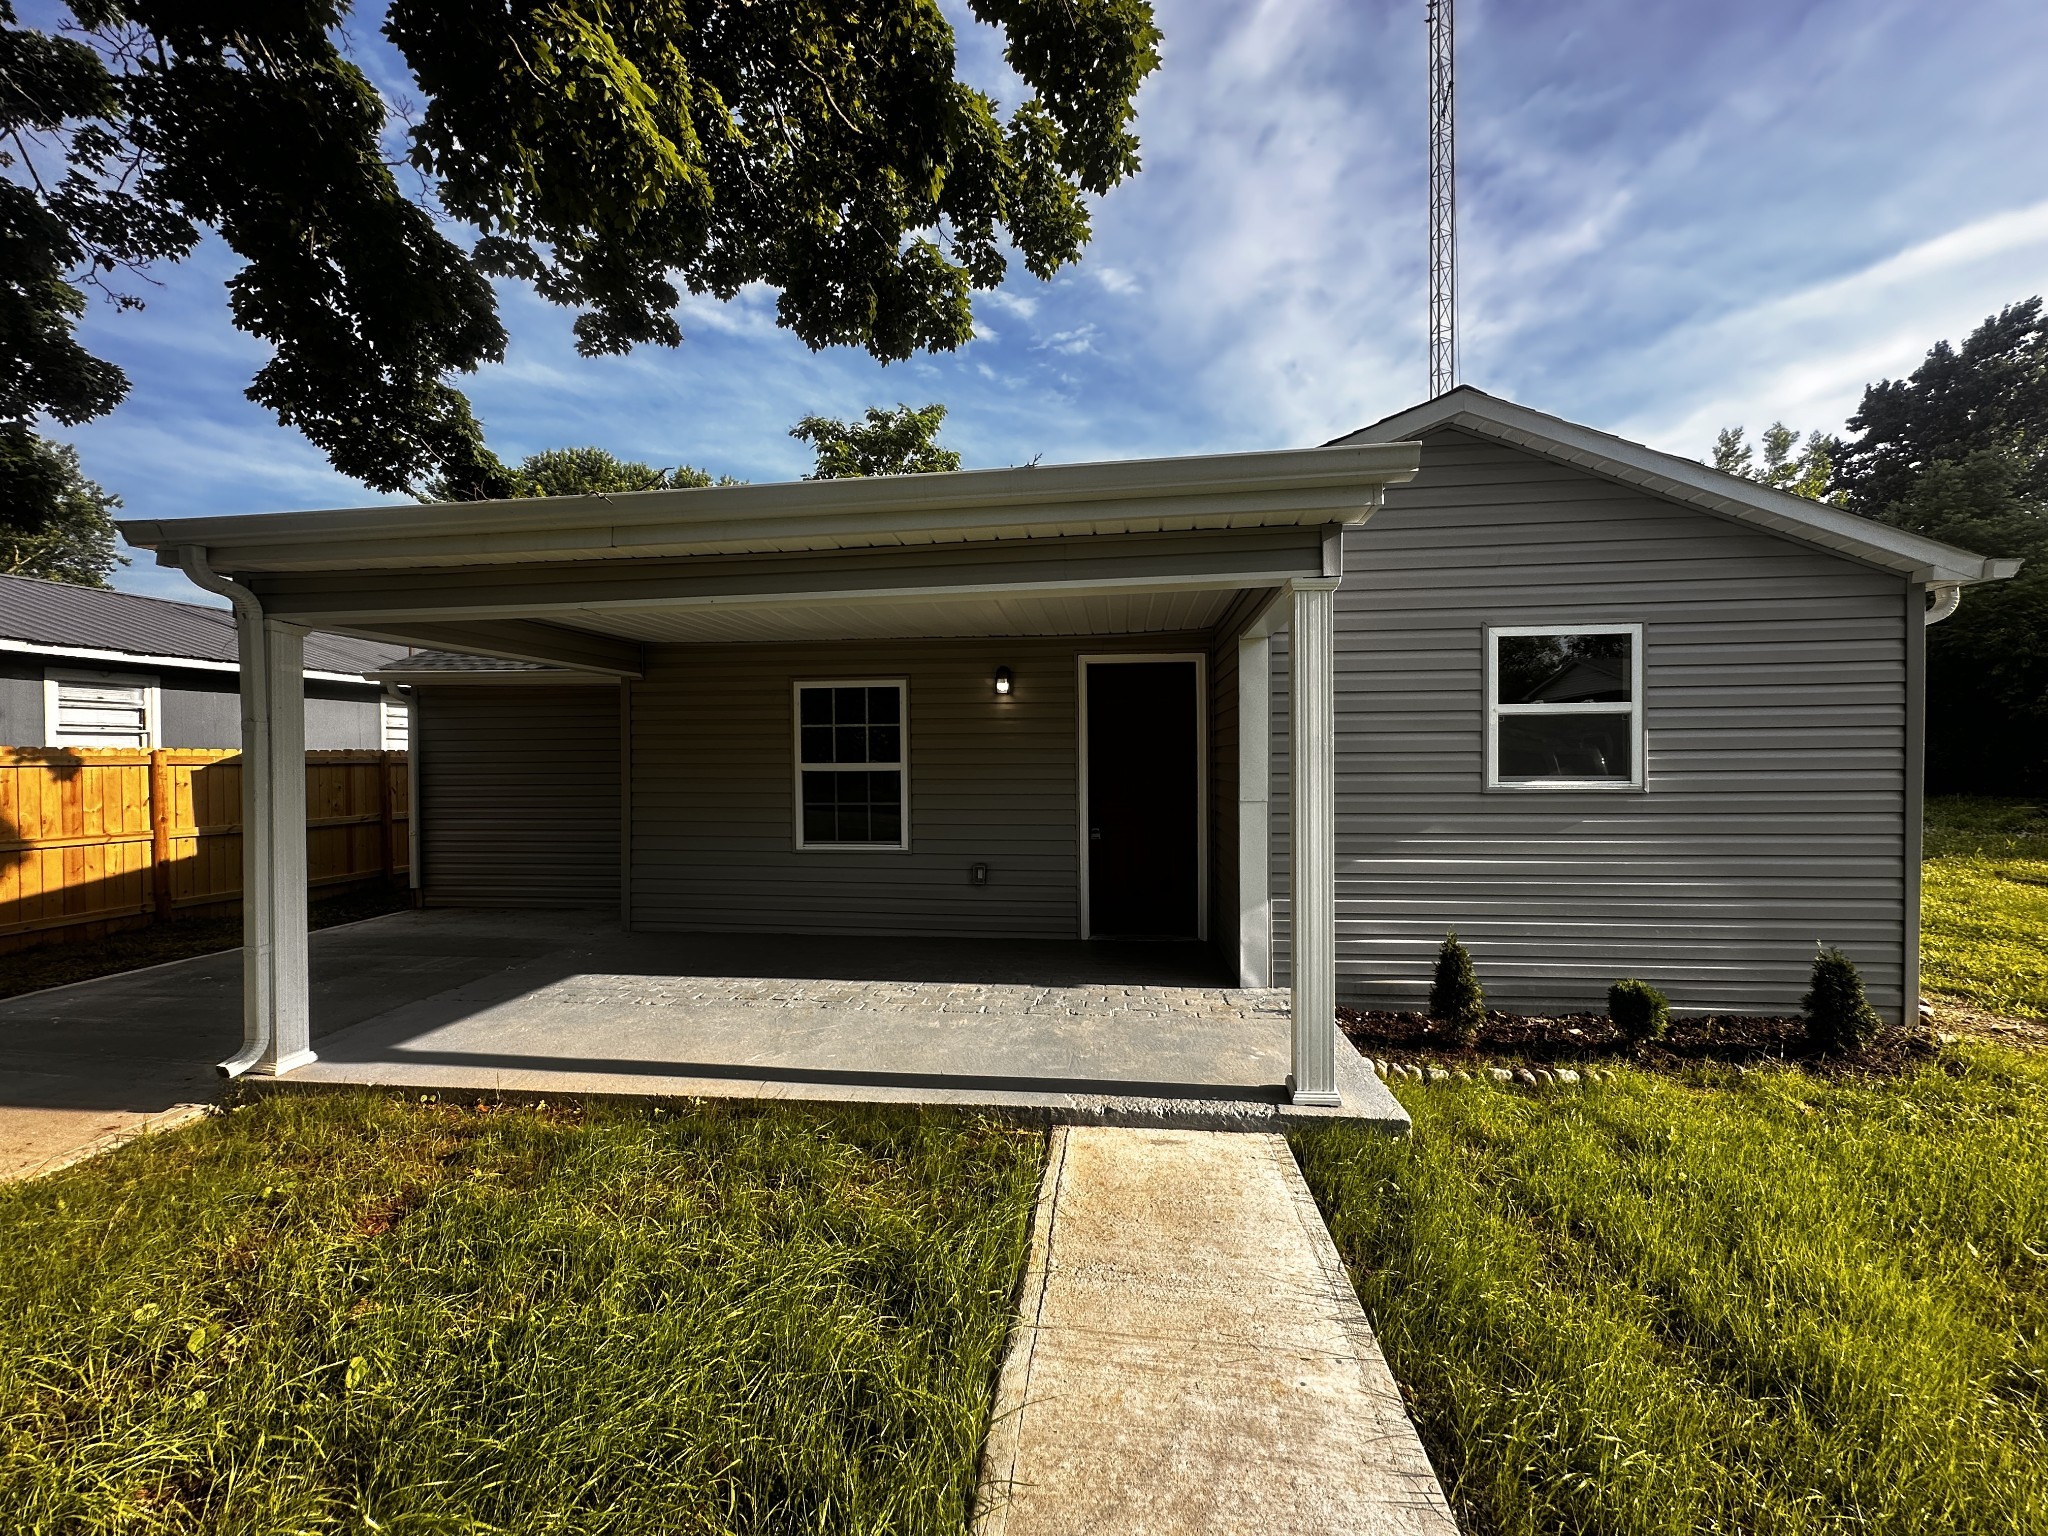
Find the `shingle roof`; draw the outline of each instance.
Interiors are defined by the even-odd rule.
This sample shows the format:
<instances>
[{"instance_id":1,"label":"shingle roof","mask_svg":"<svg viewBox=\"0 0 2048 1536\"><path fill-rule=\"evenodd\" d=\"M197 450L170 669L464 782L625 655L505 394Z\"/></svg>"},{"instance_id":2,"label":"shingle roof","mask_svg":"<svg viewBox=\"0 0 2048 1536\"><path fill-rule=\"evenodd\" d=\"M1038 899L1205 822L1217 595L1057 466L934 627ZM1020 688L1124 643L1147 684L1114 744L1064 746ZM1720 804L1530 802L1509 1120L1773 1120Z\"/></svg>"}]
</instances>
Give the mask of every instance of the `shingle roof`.
<instances>
[{"instance_id":1,"label":"shingle roof","mask_svg":"<svg viewBox=\"0 0 2048 1536\"><path fill-rule=\"evenodd\" d=\"M422 650L397 658L378 669L379 673L411 675L420 673L479 674L557 672L569 670L533 662L446 651Z\"/></svg>"},{"instance_id":2,"label":"shingle roof","mask_svg":"<svg viewBox=\"0 0 2048 1536\"><path fill-rule=\"evenodd\" d=\"M0 639L51 647L65 647L233 664L238 658L235 624L227 609L34 578L0 575ZM305 666L308 671L361 674L407 654L405 647L316 631L305 639Z\"/></svg>"}]
</instances>

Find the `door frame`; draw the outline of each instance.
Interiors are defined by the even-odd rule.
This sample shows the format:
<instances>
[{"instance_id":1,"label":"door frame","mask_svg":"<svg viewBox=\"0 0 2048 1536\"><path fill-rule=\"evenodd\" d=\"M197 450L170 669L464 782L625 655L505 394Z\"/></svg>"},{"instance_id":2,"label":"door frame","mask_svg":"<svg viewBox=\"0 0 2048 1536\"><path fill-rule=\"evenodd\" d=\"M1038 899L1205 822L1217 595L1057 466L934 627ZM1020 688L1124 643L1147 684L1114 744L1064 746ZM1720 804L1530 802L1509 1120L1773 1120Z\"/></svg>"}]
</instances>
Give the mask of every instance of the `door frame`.
<instances>
[{"instance_id":1,"label":"door frame","mask_svg":"<svg viewBox=\"0 0 2048 1536\"><path fill-rule=\"evenodd\" d=\"M1088 668L1092 665L1169 662L1192 662L1195 669L1196 698L1195 742L1197 795L1195 835L1197 848L1197 942L1206 942L1209 936L1209 769L1207 653L1202 651L1134 652L1081 653L1076 657L1077 671L1078 898L1079 936L1084 940L1093 938L1090 907Z\"/></svg>"}]
</instances>

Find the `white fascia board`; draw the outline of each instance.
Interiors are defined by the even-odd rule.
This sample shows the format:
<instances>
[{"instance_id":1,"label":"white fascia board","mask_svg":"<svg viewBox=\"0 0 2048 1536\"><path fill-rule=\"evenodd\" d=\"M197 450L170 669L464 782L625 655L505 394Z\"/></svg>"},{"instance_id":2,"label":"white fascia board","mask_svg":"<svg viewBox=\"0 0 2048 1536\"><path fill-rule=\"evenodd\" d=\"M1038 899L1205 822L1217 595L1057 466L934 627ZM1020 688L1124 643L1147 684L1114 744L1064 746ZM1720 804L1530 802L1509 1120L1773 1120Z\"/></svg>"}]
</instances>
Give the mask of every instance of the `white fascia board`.
<instances>
[{"instance_id":1,"label":"white fascia board","mask_svg":"<svg viewBox=\"0 0 2048 1536\"><path fill-rule=\"evenodd\" d=\"M551 498L170 520L121 520L118 525L129 542L174 560L178 546L202 546L217 569L232 571L357 568L384 566L882 546L1207 527L1311 525L1363 520L1379 503L1383 486L1412 478L1420 461L1417 444L1375 442L1334 447L1209 456Z\"/></svg>"},{"instance_id":2,"label":"white fascia board","mask_svg":"<svg viewBox=\"0 0 2048 1536\"><path fill-rule=\"evenodd\" d=\"M1362 429L1339 442L1412 439L1432 430L1452 427L1492 439L1885 569L1922 583L1967 584L2007 578L2019 567L2016 561L1991 559L1638 444L1505 401L1466 386Z\"/></svg>"},{"instance_id":3,"label":"white fascia board","mask_svg":"<svg viewBox=\"0 0 2048 1536\"><path fill-rule=\"evenodd\" d=\"M240 673L239 663L208 659L45 644L13 639L0 639L0 651L43 658L118 663L131 666L230 673ZM303 675L307 680L367 685L372 674L350 673L305 669Z\"/></svg>"}]
</instances>

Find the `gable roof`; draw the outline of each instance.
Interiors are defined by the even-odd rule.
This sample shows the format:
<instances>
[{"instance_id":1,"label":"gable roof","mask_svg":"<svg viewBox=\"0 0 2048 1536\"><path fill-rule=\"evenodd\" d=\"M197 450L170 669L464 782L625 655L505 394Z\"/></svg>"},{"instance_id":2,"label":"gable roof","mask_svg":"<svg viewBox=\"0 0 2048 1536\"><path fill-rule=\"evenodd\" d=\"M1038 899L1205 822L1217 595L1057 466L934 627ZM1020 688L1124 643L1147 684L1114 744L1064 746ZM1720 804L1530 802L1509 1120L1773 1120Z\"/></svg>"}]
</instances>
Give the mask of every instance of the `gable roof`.
<instances>
[{"instance_id":1,"label":"gable roof","mask_svg":"<svg viewBox=\"0 0 2048 1536\"><path fill-rule=\"evenodd\" d=\"M1415 440L1435 430L1453 428L1569 464L1680 502L1930 584L1963 585L2010 577L2021 567L2019 560L1984 557L1835 507L1794 495L1495 397L1468 385L1460 387L1334 440L1332 446Z\"/></svg>"},{"instance_id":2,"label":"gable roof","mask_svg":"<svg viewBox=\"0 0 2048 1536\"><path fill-rule=\"evenodd\" d=\"M228 670L239 665L234 618L226 609L36 578L0 574L0 648L74 660L124 661L160 665L190 665L202 670ZM305 672L352 680L407 653L405 647L316 631L305 637Z\"/></svg>"}]
</instances>

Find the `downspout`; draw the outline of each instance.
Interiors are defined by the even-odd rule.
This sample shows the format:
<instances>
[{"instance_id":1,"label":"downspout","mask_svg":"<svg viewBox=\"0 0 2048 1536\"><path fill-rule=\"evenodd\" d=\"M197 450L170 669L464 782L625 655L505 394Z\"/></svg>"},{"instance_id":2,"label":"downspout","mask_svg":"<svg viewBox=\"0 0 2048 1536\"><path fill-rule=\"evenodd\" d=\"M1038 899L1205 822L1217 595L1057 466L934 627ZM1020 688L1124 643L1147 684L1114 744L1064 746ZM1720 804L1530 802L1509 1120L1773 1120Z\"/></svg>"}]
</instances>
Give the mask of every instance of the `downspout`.
<instances>
[{"instance_id":1,"label":"downspout","mask_svg":"<svg viewBox=\"0 0 2048 1536\"><path fill-rule=\"evenodd\" d=\"M1959 607L1963 589L1960 583L1930 584L1929 591L1935 600L1925 610L1924 625L1931 626L1940 623L1955 613Z\"/></svg>"},{"instance_id":2,"label":"downspout","mask_svg":"<svg viewBox=\"0 0 2048 1536\"><path fill-rule=\"evenodd\" d=\"M409 889L417 893L421 887L419 791L419 722L415 694L408 694L398 684L388 681L383 684L384 693L393 701L401 703L406 709L408 766L407 820L408 840L407 844Z\"/></svg>"},{"instance_id":3,"label":"downspout","mask_svg":"<svg viewBox=\"0 0 2048 1536\"><path fill-rule=\"evenodd\" d=\"M267 677L265 616L259 600L249 589L212 571L204 547L180 546L178 553L179 567L198 587L228 599L237 616L241 715L241 746L243 779L244 1037L240 1051L216 1067L222 1077L232 1079L245 1073L262 1059L272 1043L269 1007L250 1004L251 967L260 972L268 963L269 933L261 930L256 874L260 861L258 852L270 823L270 781L264 767L270 762L270 688L260 685ZM251 687L252 675L260 686Z\"/></svg>"}]
</instances>

